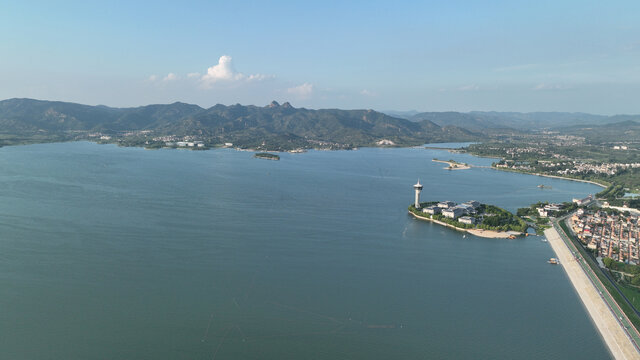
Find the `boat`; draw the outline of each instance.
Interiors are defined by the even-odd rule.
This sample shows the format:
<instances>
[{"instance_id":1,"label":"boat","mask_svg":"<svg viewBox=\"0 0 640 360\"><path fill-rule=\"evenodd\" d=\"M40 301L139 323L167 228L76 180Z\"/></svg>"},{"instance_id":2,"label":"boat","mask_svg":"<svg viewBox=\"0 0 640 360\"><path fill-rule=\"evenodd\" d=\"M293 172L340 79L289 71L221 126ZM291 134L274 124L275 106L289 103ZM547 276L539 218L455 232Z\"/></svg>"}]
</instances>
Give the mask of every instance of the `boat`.
<instances>
[{"instance_id":1,"label":"boat","mask_svg":"<svg viewBox=\"0 0 640 360\"><path fill-rule=\"evenodd\" d=\"M550 264L556 264L556 265L560 263L558 259L556 258L550 258L547 262Z\"/></svg>"},{"instance_id":2,"label":"boat","mask_svg":"<svg viewBox=\"0 0 640 360\"><path fill-rule=\"evenodd\" d=\"M549 241L545 238L544 238L540 241L544 242L548 242Z\"/></svg>"}]
</instances>

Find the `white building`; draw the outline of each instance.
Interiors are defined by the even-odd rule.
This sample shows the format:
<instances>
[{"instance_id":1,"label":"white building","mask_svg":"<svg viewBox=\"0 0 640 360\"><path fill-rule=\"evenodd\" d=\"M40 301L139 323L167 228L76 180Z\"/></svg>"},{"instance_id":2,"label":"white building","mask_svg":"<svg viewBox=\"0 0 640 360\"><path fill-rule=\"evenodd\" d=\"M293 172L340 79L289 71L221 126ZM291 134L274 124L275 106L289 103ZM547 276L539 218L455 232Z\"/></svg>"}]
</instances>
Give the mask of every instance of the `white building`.
<instances>
[{"instance_id":1,"label":"white building","mask_svg":"<svg viewBox=\"0 0 640 360\"><path fill-rule=\"evenodd\" d=\"M477 209L480 205L480 203L479 202L474 200L470 200L465 203L463 203L471 206L475 209Z\"/></svg>"},{"instance_id":2,"label":"white building","mask_svg":"<svg viewBox=\"0 0 640 360\"><path fill-rule=\"evenodd\" d=\"M457 207L453 207L451 208L443 209L442 211L442 215L449 218L455 219L463 215L464 215L465 211L463 208Z\"/></svg>"},{"instance_id":3,"label":"white building","mask_svg":"<svg viewBox=\"0 0 640 360\"><path fill-rule=\"evenodd\" d=\"M464 216L458 219L459 222L466 224L475 224L475 219L474 217Z\"/></svg>"},{"instance_id":4,"label":"white building","mask_svg":"<svg viewBox=\"0 0 640 360\"><path fill-rule=\"evenodd\" d=\"M440 214L441 213L441 209L437 206L430 206L423 209L424 214L425 213L428 213L432 215L436 214Z\"/></svg>"},{"instance_id":5,"label":"white building","mask_svg":"<svg viewBox=\"0 0 640 360\"><path fill-rule=\"evenodd\" d=\"M446 209L452 207L454 207L456 204L454 202L450 201L443 201L437 204L437 206L441 208Z\"/></svg>"},{"instance_id":6,"label":"white building","mask_svg":"<svg viewBox=\"0 0 640 360\"><path fill-rule=\"evenodd\" d=\"M420 207L420 193L423 188L418 179L418 182L413 186L415 191L415 201L414 205L416 209L419 209Z\"/></svg>"}]
</instances>

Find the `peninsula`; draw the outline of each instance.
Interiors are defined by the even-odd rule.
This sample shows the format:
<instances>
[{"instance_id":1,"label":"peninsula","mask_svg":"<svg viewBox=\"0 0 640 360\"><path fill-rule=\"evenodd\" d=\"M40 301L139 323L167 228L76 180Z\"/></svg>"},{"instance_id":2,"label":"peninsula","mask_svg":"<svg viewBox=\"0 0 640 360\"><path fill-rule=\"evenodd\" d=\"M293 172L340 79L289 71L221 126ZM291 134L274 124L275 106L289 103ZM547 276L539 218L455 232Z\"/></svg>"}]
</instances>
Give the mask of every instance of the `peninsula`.
<instances>
[{"instance_id":1,"label":"peninsula","mask_svg":"<svg viewBox=\"0 0 640 360\"><path fill-rule=\"evenodd\" d=\"M469 169L472 167L465 163L462 163L452 160L445 161L434 158L432 161L435 162L443 163L448 165L449 166L444 169L453 170L462 170Z\"/></svg>"},{"instance_id":2,"label":"peninsula","mask_svg":"<svg viewBox=\"0 0 640 360\"><path fill-rule=\"evenodd\" d=\"M420 202L420 193L424 186L419 182L414 185L415 195L415 202L409 206L408 210L411 215L417 219L429 221L461 231L467 232L480 237L501 238L513 238L526 232L528 224L518 217L506 210L493 205L484 204L473 200L460 204L455 203L451 201L442 201Z\"/></svg>"}]
</instances>

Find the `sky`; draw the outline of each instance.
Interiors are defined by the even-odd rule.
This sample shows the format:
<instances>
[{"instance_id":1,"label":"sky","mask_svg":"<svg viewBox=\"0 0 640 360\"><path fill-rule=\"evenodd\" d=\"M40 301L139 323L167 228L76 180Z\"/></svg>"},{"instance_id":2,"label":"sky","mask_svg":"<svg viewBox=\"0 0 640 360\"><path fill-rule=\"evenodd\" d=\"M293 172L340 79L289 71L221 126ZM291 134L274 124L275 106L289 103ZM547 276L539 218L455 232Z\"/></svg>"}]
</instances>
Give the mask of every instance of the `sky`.
<instances>
[{"instance_id":1,"label":"sky","mask_svg":"<svg viewBox=\"0 0 640 360\"><path fill-rule=\"evenodd\" d=\"M640 114L640 1L541 0L533 1L293 1L16 1L0 0L0 99L23 97L123 107L180 101L209 107L218 103L267 105L270 101L290 102L294 107L426 111L561 111L603 114Z\"/></svg>"}]
</instances>

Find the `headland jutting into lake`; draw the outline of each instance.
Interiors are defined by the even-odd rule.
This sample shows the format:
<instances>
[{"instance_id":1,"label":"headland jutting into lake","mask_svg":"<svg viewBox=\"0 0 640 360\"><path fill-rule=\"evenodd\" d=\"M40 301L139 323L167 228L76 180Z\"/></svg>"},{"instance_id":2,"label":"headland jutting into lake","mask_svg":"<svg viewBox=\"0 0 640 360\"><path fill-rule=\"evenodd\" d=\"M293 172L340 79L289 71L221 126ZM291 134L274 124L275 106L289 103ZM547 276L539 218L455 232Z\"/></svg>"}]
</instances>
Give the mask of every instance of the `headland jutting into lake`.
<instances>
[{"instance_id":1,"label":"headland jutting into lake","mask_svg":"<svg viewBox=\"0 0 640 360\"><path fill-rule=\"evenodd\" d=\"M459 204L449 201L442 201L420 202L420 193L424 186L419 182L414 185L415 195L415 202L408 207L409 213L417 219L429 221L461 231L464 231L480 237L501 238L513 238L526 232L528 227L527 223L510 212L497 206L485 204L472 200Z\"/></svg>"}]
</instances>

